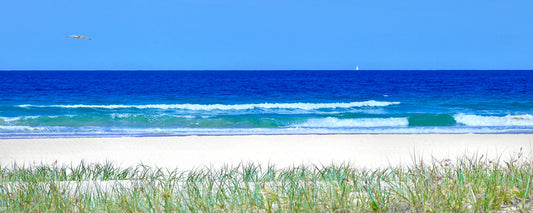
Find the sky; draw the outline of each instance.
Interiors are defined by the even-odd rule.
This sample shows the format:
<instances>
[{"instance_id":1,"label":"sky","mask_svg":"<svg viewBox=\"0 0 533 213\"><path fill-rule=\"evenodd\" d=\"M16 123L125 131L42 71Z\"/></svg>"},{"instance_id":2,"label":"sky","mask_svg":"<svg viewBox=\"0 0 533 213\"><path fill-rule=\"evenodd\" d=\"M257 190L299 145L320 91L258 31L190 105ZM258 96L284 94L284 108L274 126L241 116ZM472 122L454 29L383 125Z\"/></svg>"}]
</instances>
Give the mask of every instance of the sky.
<instances>
[{"instance_id":1,"label":"sky","mask_svg":"<svg viewBox=\"0 0 533 213\"><path fill-rule=\"evenodd\" d=\"M533 69L533 0L363 0L134 0L98 0L86 1L64 0L12 0L0 2L0 70L352 70L357 66L363 70L486 69ZM73 34L89 36L91 40L66 37Z\"/></svg>"}]
</instances>

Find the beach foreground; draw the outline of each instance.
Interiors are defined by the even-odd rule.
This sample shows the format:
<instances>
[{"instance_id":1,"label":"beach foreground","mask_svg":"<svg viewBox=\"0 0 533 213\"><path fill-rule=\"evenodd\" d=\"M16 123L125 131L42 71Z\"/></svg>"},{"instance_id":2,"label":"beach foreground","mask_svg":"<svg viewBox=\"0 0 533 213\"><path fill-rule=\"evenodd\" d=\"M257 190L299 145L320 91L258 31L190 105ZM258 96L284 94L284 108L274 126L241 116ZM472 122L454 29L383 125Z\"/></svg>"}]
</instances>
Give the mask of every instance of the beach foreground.
<instances>
[{"instance_id":1,"label":"beach foreground","mask_svg":"<svg viewBox=\"0 0 533 213\"><path fill-rule=\"evenodd\" d=\"M98 163L111 162L122 167L135 166L141 164L164 168L185 170L202 167L219 167L225 165L234 166L240 163L255 163L265 165L269 164L283 167L303 164L323 165L347 163L360 168L374 168L412 164L414 159L427 161L449 159L453 160L465 156L473 156L504 160L520 152L527 157L533 156L533 134L429 134L395 135L383 134L385 135L261 135L239 136L197 136L175 137L132 137L110 138L57 138L35 139L0 139L0 164L6 166L15 163L19 165L36 165L43 164L76 165L83 161L87 163Z\"/></svg>"}]
</instances>

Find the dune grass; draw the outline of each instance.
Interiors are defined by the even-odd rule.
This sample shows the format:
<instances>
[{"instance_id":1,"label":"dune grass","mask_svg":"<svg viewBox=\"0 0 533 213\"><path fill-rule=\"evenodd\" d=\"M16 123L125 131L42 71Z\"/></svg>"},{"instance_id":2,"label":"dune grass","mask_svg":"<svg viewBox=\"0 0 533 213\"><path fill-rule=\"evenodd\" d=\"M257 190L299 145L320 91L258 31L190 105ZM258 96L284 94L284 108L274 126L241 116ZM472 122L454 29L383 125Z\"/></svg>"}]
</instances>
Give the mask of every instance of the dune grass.
<instances>
[{"instance_id":1,"label":"dune grass","mask_svg":"<svg viewBox=\"0 0 533 213\"><path fill-rule=\"evenodd\" d=\"M191 171L169 170L141 165L124 169L112 164L91 164L83 163L73 166L44 165L28 167L17 165L0 168L0 212L367 212L371 211L380 212L459 212L532 211L533 170L531 159L524 159L520 153L514 159L508 161L490 160L483 157L465 157L454 160L434 160L430 163L415 161L410 166L375 169L362 169L350 164L321 166L309 165L280 168L270 165L264 166L251 163L219 168L199 168Z\"/></svg>"}]
</instances>

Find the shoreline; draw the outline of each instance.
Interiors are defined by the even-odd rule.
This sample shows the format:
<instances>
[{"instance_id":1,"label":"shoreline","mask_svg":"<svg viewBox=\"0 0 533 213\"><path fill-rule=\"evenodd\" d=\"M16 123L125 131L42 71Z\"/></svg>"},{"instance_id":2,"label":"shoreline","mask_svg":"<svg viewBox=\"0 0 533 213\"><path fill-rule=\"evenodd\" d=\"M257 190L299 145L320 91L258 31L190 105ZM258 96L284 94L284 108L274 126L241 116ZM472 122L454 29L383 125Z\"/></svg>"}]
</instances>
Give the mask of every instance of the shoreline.
<instances>
[{"instance_id":1,"label":"shoreline","mask_svg":"<svg viewBox=\"0 0 533 213\"><path fill-rule=\"evenodd\" d=\"M349 163L354 166L364 168L373 168L412 165L414 159L429 162L435 159L439 160L448 159L453 161L457 158L468 156L484 156L490 159L498 158L505 160L521 152L526 157L533 158L533 134L330 134L296 135L237 135L207 136L116 137L58 138L0 139L0 166L19 165L29 165L52 164L67 165L84 163L97 163L110 162L123 168L143 164L162 168L187 170L203 167L218 167L243 163L254 163L284 167L304 164L323 165Z\"/></svg>"},{"instance_id":2,"label":"shoreline","mask_svg":"<svg viewBox=\"0 0 533 213\"><path fill-rule=\"evenodd\" d=\"M533 130L529 131L503 132L433 132L411 133L347 133L281 133L263 134L259 133L239 134L165 134L141 134L137 135L131 134L132 135L124 134L67 134L33 135L28 135L0 136L0 140L25 139L51 139L72 138L76 139L91 138L144 138L179 137L186 137L197 136L201 137L212 136L214 137L219 136L283 136L292 135L290 136L298 135L302 136L309 135L380 135L529 135L533 135Z\"/></svg>"}]
</instances>

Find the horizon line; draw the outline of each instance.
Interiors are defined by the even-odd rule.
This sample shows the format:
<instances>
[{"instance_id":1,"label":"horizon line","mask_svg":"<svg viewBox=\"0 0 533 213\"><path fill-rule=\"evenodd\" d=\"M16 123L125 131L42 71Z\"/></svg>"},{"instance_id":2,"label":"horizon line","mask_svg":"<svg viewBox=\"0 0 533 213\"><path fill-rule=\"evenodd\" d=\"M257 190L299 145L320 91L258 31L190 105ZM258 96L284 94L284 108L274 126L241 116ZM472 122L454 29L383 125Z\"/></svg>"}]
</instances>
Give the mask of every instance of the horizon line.
<instances>
[{"instance_id":1,"label":"horizon line","mask_svg":"<svg viewBox=\"0 0 533 213\"><path fill-rule=\"evenodd\" d=\"M13 70L0 70L0 72L7 71L351 71L355 72L368 71L532 71L533 69L364 69L360 70L348 69L34 69L15 69Z\"/></svg>"}]
</instances>

